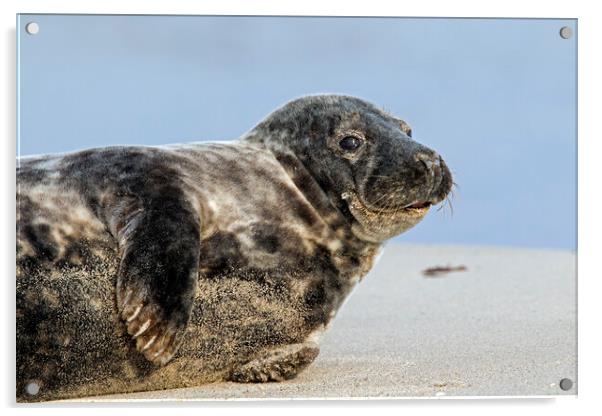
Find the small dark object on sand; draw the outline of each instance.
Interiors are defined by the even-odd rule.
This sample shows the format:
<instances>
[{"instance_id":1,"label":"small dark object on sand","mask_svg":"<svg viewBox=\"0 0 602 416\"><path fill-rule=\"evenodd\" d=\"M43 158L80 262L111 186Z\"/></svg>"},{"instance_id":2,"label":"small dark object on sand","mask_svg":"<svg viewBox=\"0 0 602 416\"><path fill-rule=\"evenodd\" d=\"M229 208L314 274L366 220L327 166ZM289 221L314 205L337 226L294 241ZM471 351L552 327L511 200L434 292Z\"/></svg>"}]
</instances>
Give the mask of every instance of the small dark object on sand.
<instances>
[{"instance_id":1,"label":"small dark object on sand","mask_svg":"<svg viewBox=\"0 0 602 416\"><path fill-rule=\"evenodd\" d=\"M425 277L442 277L439 275L445 274L450 272L463 271L467 271L467 267L463 265L453 267L449 266L437 266L425 269L422 272Z\"/></svg>"}]
</instances>

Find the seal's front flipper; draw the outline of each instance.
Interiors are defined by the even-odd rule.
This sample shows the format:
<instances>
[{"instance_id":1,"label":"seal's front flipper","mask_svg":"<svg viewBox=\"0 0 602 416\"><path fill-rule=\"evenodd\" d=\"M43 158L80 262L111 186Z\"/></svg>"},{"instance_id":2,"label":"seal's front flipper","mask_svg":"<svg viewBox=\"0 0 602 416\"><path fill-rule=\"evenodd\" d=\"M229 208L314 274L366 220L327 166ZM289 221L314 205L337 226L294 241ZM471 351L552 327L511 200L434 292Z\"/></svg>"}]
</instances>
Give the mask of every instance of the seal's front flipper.
<instances>
[{"instance_id":1,"label":"seal's front flipper","mask_svg":"<svg viewBox=\"0 0 602 416\"><path fill-rule=\"evenodd\" d=\"M314 361L319 353L319 348L317 344L313 342L306 342L304 343L287 345L273 350L266 353L262 356L234 369L230 376L230 381L241 382L257 382L280 381L287 380L292 378Z\"/></svg>"},{"instance_id":2,"label":"seal's front flipper","mask_svg":"<svg viewBox=\"0 0 602 416\"><path fill-rule=\"evenodd\" d=\"M130 210L117 233L120 247L121 260L116 289L118 310L127 327L128 332L136 341L136 348L150 361L158 365L163 365L171 359L181 343L190 315L197 282L200 239L200 226L198 218L189 210L176 201L161 201L161 204L144 204L144 207Z\"/></svg>"}]
</instances>

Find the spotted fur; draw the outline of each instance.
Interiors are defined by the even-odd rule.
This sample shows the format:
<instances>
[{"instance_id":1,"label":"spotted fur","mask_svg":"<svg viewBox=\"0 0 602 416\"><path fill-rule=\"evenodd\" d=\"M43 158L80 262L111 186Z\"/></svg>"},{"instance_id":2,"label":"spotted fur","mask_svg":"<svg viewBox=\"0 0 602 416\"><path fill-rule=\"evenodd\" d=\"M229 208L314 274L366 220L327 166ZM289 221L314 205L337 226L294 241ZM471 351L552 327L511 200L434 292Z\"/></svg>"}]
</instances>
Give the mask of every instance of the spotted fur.
<instances>
[{"instance_id":1,"label":"spotted fur","mask_svg":"<svg viewBox=\"0 0 602 416\"><path fill-rule=\"evenodd\" d=\"M441 202L451 188L451 176L440 156L410 139L408 124L355 97L327 95L300 98L277 110L235 143L194 143L156 147L110 147L60 155L24 158L19 161L17 203L17 396L19 400L43 400L96 394L187 386L218 380L255 381L283 380L294 376L318 355L317 335L329 324L351 289L368 273L383 242L417 223L426 213L429 204ZM362 145L353 153L341 148L339 141L352 134ZM33 382L41 389L35 397L26 393Z\"/></svg>"}]
</instances>

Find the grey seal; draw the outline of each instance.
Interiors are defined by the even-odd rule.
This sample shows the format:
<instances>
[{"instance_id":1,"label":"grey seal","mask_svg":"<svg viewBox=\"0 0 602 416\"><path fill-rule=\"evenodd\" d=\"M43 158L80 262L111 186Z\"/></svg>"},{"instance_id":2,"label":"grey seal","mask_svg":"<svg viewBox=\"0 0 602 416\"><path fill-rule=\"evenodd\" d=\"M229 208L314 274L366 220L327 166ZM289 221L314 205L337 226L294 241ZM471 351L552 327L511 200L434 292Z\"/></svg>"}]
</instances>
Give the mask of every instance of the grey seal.
<instances>
[{"instance_id":1,"label":"grey seal","mask_svg":"<svg viewBox=\"0 0 602 416\"><path fill-rule=\"evenodd\" d=\"M409 125L362 99L340 95L319 95L297 98L278 109L235 142L191 143L155 147L127 146L100 148L65 154L21 158L17 172L17 396L19 400L43 400L95 394L188 386L210 381L229 380L242 382L275 381L291 378L317 358L319 337L355 285L368 273L383 242L420 222L431 206L444 200L452 187L452 174L439 154L413 140Z\"/></svg>"}]
</instances>

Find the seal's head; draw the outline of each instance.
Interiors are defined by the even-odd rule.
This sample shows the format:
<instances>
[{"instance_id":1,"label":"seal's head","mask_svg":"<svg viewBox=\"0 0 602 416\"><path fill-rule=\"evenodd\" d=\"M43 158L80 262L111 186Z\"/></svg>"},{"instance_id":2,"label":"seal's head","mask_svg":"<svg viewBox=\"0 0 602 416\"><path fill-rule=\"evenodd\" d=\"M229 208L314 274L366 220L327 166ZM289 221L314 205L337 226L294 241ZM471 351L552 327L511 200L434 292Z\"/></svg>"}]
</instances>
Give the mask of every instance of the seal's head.
<instances>
[{"instance_id":1,"label":"seal's head","mask_svg":"<svg viewBox=\"0 0 602 416\"><path fill-rule=\"evenodd\" d=\"M442 158L434 151L412 140L411 128L403 121L390 115L367 102L354 97L338 95L319 95L304 97L290 102L274 112L245 136L246 141L261 143L275 152L294 155L308 170L328 196L333 204L347 216L357 237L367 241L379 243L412 227L422 219L431 206L443 201L452 188L452 175Z\"/></svg>"}]
</instances>

